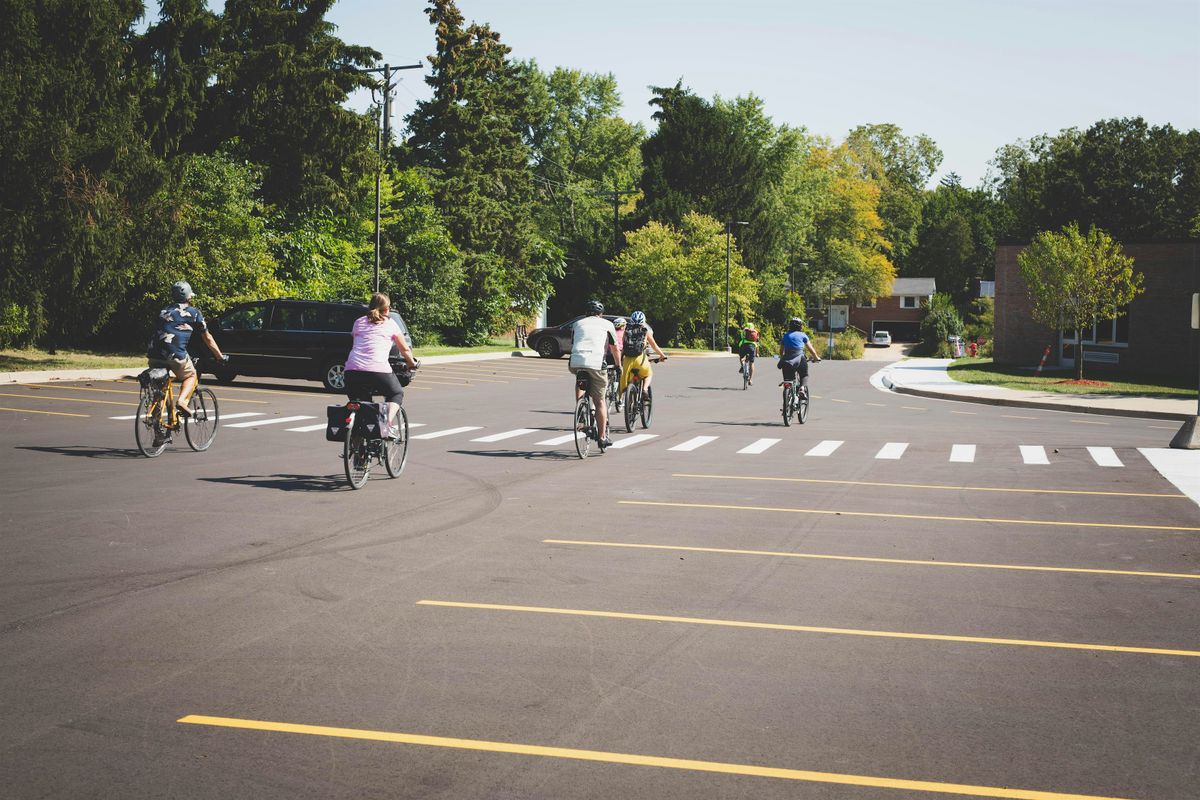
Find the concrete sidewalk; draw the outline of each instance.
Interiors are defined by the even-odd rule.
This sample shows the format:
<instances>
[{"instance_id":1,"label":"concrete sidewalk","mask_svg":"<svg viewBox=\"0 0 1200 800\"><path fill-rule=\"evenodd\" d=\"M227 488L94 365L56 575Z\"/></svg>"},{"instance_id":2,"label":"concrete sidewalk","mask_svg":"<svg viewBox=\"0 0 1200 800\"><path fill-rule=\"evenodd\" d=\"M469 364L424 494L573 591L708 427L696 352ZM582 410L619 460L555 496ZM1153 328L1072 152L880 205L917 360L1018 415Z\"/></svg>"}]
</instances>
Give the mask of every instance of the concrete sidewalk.
<instances>
[{"instance_id":1,"label":"concrete sidewalk","mask_svg":"<svg viewBox=\"0 0 1200 800\"><path fill-rule=\"evenodd\" d=\"M911 358L890 365L873 375L870 381L878 388L911 395L958 401L1107 415L1126 416L1185 421L1197 416L1197 399L1166 399L1097 394L1062 394L1050 392L1016 390L986 385L962 383L951 378L947 371L951 359Z\"/></svg>"}]
</instances>

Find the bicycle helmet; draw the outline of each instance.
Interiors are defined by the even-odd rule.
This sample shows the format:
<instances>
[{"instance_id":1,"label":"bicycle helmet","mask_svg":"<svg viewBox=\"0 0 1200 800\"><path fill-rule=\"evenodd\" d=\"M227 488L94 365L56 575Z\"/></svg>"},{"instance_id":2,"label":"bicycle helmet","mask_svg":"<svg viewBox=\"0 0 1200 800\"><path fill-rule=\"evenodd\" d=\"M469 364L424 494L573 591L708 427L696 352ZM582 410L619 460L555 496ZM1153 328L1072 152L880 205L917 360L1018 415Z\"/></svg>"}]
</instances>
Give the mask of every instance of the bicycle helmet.
<instances>
[{"instance_id":1,"label":"bicycle helmet","mask_svg":"<svg viewBox=\"0 0 1200 800\"><path fill-rule=\"evenodd\" d=\"M592 299L587 302L585 307L587 313L591 315L596 315L603 314L604 310L604 306L599 300Z\"/></svg>"},{"instance_id":2,"label":"bicycle helmet","mask_svg":"<svg viewBox=\"0 0 1200 800\"><path fill-rule=\"evenodd\" d=\"M626 318L620 317L616 317L613 321L614 328L619 329L624 328L627 324Z\"/></svg>"},{"instance_id":3,"label":"bicycle helmet","mask_svg":"<svg viewBox=\"0 0 1200 800\"><path fill-rule=\"evenodd\" d=\"M798 317L794 317L790 320L788 328L789 332L796 331L803 331L804 320Z\"/></svg>"},{"instance_id":4,"label":"bicycle helmet","mask_svg":"<svg viewBox=\"0 0 1200 800\"><path fill-rule=\"evenodd\" d=\"M644 325L646 321L645 313L639 310L632 313L630 320L633 324Z\"/></svg>"},{"instance_id":5,"label":"bicycle helmet","mask_svg":"<svg viewBox=\"0 0 1200 800\"><path fill-rule=\"evenodd\" d=\"M188 282L180 280L173 284L171 288L171 295L174 301L178 303L188 302L194 295L192 288Z\"/></svg>"}]
</instances>

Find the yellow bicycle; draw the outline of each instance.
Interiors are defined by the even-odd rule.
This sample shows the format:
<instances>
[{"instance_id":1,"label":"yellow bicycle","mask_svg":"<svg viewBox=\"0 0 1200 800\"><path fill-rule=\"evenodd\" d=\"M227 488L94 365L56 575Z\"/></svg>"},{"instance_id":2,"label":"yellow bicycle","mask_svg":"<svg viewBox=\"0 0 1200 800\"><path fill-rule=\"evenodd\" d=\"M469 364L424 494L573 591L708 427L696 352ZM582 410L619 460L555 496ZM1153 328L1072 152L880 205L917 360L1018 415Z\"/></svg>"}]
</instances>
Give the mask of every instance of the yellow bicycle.
<instances>
[{"instance_id":1,"label":"yellow bicycle","mask_svg":"<svg viewBox=\"0 0 1200 800\"><path fill-rule=\"evenodd\" d=\"M219 420L219 409L215 395L209 389L197 387L188 404L188 414L185 418L177 412L173 385L170 372L163 368L150 368L139 374L140 396L134 425L136 446L143 455L152 458L161 454L172 439L172 434L182 429L189 447L195 451L207 451L215 438Z\"/></svg>"}]
</instances>

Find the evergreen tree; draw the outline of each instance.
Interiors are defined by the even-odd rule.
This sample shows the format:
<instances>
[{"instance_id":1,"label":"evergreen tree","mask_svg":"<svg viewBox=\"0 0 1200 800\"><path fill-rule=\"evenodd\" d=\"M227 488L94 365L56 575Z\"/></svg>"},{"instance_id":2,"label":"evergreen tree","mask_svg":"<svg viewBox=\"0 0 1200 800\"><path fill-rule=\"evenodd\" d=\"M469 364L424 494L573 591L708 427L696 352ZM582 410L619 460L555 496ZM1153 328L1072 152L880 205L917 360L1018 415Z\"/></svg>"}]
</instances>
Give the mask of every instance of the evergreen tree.
<instances>
[{"instance_id":1,"label":"evergreen tree","mask_svg":"<svg viewBox=\"0 0 1200 800\"><path fill-rule=\"evenodd\" d=\"M511 323L515 314L528 314L545 300L552 278L562 272L562 250L538 235L532 209L533 191L529 149L524 140L527 90L518 67L508 60L510 50L487 25L466 25L453 0L432 0L426 11L437 34L436 54L429 59L433 70L426 80L434 92L432 99L418 104L408 119L410 158L427 176L454 243L465 259L464 320L461 329L447 332L469 343L481 342L492 331Z\"/></svg>"}]
</instances>

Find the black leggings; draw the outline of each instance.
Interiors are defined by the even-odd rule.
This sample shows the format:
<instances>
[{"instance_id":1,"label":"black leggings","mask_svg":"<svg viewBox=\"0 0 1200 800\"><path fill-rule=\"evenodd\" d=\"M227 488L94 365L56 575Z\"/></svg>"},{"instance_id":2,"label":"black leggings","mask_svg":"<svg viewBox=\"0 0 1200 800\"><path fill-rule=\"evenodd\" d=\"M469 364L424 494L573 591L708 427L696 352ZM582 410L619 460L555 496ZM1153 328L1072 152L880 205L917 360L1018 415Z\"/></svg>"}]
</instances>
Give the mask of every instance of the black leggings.
<instances>
[{"instance_id":1,"label":"black leggings","mask_svg":"<svg viewBox=\"0 0 1200 800\"><path fill-rule=\"evenodd\" d=\"M385 401L402 404L404 392L396 375L391 372L370 372L354 370L346 370L344 374L345 390L349 400L356 401L371 402L373 395L382 395Z\"/></svg>"}]
</instances>

